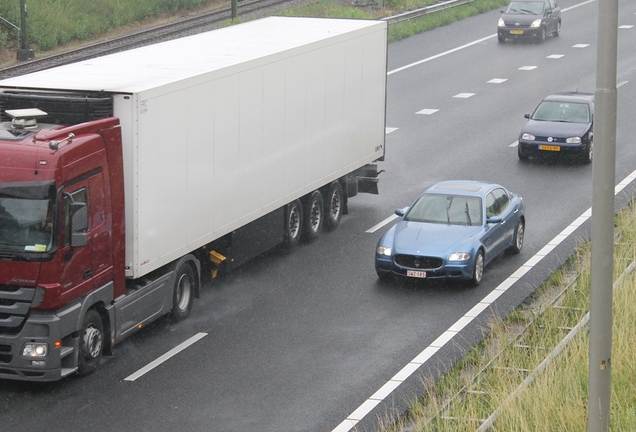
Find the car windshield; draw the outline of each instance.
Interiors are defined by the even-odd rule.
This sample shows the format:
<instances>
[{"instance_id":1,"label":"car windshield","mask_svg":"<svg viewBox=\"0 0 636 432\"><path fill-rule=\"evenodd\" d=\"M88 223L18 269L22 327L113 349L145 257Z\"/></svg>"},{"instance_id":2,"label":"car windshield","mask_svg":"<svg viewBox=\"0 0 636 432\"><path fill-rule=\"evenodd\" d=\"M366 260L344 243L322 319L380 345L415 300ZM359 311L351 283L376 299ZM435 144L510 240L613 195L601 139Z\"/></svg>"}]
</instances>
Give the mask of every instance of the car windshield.
<instances>
[{"instance_id":1,"label":"car windshield","mask_svg":"<svg viewBox=\"0 0 636 432\"><path fill-rule=\"evenodd\" d=\"M543 2L526 2L513 1L509 5L505 12L505 13L510 14L524 14L539 15L543 14L544 4Z\"/></svg>"},{"instance_id":2,"label":"car windshield","mask_svg":"<svg viewBox=\"0 0 636 432\"><path fill-rule=\"evenodd\" d=\"M52 246L52 211L51 200L47 192L48 185L31 187L14 184L0 186L0 248L36 252L45 252L50 250Z\"/></svg>"},{"instance_id":3,"label":"car windshield","mask_svg":"<svg viewBox=\"0 0 636 432\"><path fill-rule=\"evenodd\" d=\"M590 115L589 106L584 103L577 103L557 101L543 101L537 108L530 118L534 120L576 123L589 123L590 119Z\"/></svg>"},{"instance_id":4,"label":"car windshield","mask_svg":"<svg viewBox=\"0 0 636 432\"><path fill-rule=\"evenodd\" d=\"M404 216L405 221L460 225L478 226L482 224L482 201L480 197L457 195L435 194L425 194L417 200Z\"/></svg>"}]
</instances>

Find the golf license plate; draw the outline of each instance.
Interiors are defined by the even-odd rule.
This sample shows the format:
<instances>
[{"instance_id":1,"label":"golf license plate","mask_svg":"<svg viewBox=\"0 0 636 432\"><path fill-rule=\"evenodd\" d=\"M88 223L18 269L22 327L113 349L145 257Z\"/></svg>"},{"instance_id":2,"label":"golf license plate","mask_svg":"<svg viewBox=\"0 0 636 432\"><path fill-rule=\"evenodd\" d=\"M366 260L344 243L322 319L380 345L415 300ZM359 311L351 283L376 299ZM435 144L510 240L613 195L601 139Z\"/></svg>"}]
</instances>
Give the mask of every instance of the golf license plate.
<instances>
[{"instance_id":1,"label":"golf license plate","mask_svg":"<svg viewBox=\"0 0 636 432\"><path fill-rule=\"evenodd\" d=\"M421 278L426 278L426 272L424 271L407 270L407 275L408 277Z\"/></svg>"},{"instance_id":2,"label":"golf license plate","mask_svg":"<svg viewBox=\"0 0 636 432\"><path fill-rule=\"evenodd\" d=\"M551 151L560 151L560 146L550 145L540 145L539 148L540 150Z\"/></svg>"},{"instance_id":3,"label":"golf license plate","mask_svg":"<svg viewBox=\"0 0 636 432\"><path fill-rule=\"evenodd\" d=\"M524 30L511 30L510 33L516 35L520 35L524 33Z\"/></svg>"}]
</instances>

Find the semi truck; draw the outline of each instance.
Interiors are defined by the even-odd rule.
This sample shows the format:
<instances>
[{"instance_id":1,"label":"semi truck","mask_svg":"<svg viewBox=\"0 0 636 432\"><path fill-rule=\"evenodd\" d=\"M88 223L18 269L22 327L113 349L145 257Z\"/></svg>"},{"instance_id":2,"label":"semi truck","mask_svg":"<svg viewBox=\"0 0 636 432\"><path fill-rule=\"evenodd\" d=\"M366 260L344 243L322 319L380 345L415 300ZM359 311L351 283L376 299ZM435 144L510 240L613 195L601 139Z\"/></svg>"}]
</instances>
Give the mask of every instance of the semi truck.
<instances>
[{"instance_id":1,"label":"semi truck","mask_svg":"<svg viewBox=\"0 0 636 432\"><path fill-rule=\"evenodd\" d=\"M187 317L204 284L273 248L292 250L300 241L316 239L323 229L335 229L348 209L349 199L360 193L378 193L379 162L384 160L387 59L387 26L384 21L340 19L271 17L0 80L0 380L53 381L72 375L85 376L95 371L104 355L113 355L113 346L160 317L171 315L176 322Z\"/></svg>"}]
</instances>

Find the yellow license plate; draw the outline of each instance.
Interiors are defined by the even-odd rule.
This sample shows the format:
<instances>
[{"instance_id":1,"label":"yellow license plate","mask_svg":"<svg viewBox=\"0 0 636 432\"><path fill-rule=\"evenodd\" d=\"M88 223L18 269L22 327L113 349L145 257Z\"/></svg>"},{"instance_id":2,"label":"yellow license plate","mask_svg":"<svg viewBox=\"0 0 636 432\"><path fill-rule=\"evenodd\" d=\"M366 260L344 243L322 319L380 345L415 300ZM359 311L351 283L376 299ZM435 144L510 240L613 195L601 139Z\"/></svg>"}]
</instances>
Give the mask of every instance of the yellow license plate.
<instances>
[{"instance_id":1,"label":"yellow license plate","mask_svg":"<svg viewBox=\"0 0 636 432\"><path fill-rule=\"evenodd\" d=\"M540 145L539 148L540 150L553 151L560 151L560 146L550 145Z\"/></svg>"},{"instance_id":2,"label":"yellow license plate","mask_svg":"<svg viewBox=\"0 0 636 432\"><path fill-rule=\"evenodd\" d=\"M520 35L524 33L524 31L522 30L511 30L510 32L511 34Z\"/></svg>"}]
</instances>

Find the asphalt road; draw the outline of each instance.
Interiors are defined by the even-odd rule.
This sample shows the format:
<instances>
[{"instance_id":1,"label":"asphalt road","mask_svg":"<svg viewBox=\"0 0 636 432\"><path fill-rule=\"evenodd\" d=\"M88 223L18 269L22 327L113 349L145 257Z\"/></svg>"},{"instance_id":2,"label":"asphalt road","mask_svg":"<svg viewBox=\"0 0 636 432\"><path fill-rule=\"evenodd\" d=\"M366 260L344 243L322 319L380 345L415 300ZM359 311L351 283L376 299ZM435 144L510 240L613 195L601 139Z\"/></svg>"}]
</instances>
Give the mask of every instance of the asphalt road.
<instances>
[{"instance_id":1,"label":"asphalt road","mask_svg":"<svg viewBox=\"0 0 636 432\"><path fill-rule=\"evenodd\" d=\"M514 284L489 307L384 397L369 399L466 314L591 206L592 166L558 162L519 163L514 145L524 118L547 93L565 90L595 91L597 2L564 1L562 36L539 43L498 43L494 32L499 11L490 12L390 45L387 111L387 155L378 196L356 196L338 229L287 255L274 250L205 289L188 320L178 324L162 319L116 347L116 356L106 359L96 373L83 379L70 378L50 385L0 382L0 430L93 431L224 431L260 432L345 430L354 423L362 430L372 430L379 416L403 411L421 388L422 377L442 374L468 346L478 341L491 315L505 314L525 299L551 271L559 267L588 232L589 222L577 229ZM374 246L389 224L376 228L398 208L408 205L425 187L439 180L454 178L479 179L499 182L524 196L527 209L526 242L522 254L498 259L486 268L484 283L478 288L446 284L424 284L406 281L379 283L373 268ZM616 183L636 170L636 126L632 120L636 107L636 28L619 28L618 77L619 84ZM620 25L636 27L636 5L628 0L620 0ZM142 369L197 334L201 338L152 369ZM617 207L635 194L631 184L618 195Z\"/></svg>"}]
</instances>

